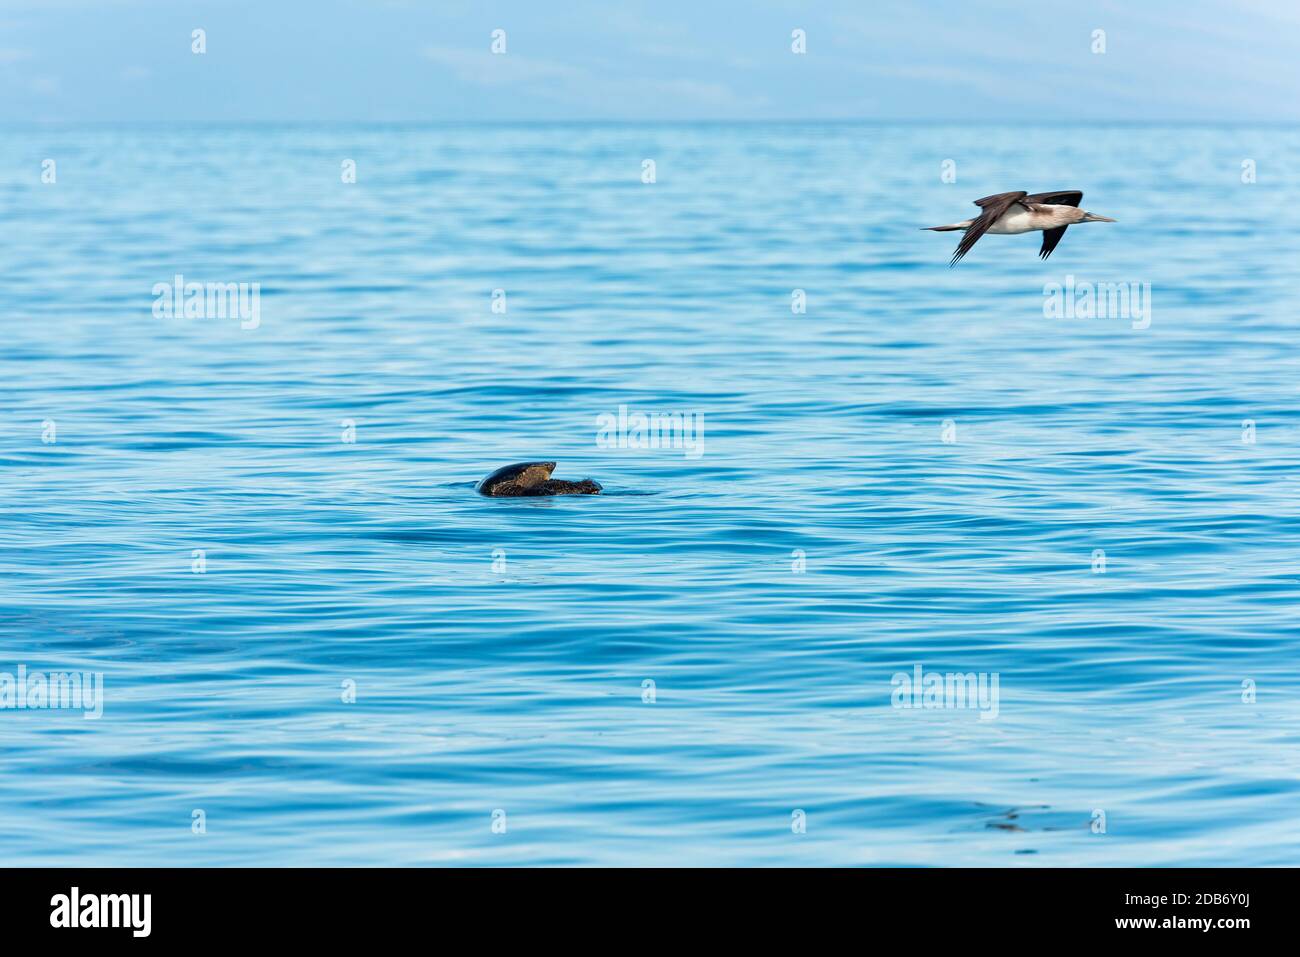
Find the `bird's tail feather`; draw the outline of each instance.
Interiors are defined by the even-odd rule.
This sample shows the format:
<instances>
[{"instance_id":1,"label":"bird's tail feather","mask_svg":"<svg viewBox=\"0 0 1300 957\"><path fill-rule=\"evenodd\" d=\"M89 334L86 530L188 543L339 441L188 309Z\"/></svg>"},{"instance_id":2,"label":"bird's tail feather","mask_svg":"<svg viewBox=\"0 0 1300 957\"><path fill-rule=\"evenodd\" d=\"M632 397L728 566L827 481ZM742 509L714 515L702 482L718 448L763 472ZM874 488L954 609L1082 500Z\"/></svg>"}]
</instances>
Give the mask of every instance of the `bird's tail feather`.
<instances>
[{"instance_id":1,"label":"bird's tail feather","mask_svg":"<svg viewBox=\"0 0 1300 957\"><path fill-rule=\"evenodd\" d=\"M959 223L932 227L922 227L923 230L940 231L954 231L963 230L969 227L970 223Z\"/></svg>"}]
</instances>

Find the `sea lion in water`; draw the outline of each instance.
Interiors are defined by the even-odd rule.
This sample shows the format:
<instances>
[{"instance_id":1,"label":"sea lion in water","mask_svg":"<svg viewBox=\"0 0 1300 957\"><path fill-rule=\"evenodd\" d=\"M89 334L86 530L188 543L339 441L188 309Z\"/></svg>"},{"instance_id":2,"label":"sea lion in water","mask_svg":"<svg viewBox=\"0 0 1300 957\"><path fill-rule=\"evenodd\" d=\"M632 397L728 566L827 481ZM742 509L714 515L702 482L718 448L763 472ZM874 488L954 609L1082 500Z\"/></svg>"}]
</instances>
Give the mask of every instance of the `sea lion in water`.
<instances>
[{"instance_id":1,"label":"sea lion in water","mask_svg":"<svg viewBox=\"0 0 1300 957\"><path fill-rule=\"evenodd\" d=\"M509 465L496 470L478 484L477 491L485 496L498 497L599 494L603 487L588 478L577 482L550 479L551 474L556 466L556 462L529 462Z\"/></svg>"}]
</instances>

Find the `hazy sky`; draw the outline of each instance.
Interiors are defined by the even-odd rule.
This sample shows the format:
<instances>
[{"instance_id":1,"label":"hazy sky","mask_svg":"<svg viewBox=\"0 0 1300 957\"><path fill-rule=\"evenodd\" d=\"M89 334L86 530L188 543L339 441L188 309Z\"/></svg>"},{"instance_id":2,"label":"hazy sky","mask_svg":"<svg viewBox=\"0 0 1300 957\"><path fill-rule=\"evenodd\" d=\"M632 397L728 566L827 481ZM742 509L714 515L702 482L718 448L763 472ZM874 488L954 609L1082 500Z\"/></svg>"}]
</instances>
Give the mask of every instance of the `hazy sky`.
<instances>
[{"instance_id":1,"label":"hazy sky","mask_svg":"<svg viewBox=\"0 0 1300 957\"><path fill-rule=\"evenodd\" d=\"M1300 120L1300 3L1295 0L1020 0L898 0L825 0L801 3L772 0L464 0L0 0L0 121L469 120L558 119L778 119L1255 120ZM206 29L207 53L191 53L191 30ZM791 31L806 30L807 55L791 53ZM506 32L506 54L489 51L494 29ZM1105 53L1092 53L1094 30L1105 30Z\"/></svg>"}]
</instances>

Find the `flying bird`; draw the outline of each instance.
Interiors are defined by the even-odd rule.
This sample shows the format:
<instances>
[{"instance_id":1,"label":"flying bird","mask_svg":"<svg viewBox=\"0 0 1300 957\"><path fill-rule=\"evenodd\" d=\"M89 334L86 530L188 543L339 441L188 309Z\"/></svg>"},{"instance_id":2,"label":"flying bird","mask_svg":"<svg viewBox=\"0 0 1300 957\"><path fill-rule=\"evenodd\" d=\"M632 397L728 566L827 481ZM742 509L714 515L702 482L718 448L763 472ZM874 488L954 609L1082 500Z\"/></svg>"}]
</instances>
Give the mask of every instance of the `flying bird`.
<instances>
[{"instance_id":1,"label":"flying bird","mask_svg":"<svg viewBox=\"0 0 1300 957\"><path fill-rule=\"evenodd\" d=\"M1069 225L1086 222L1117 222L1112 219L1085 211L1078 207L1083 195L1082 191L1066 190L1031 194L1021 191L1007 192L988 196L974 201L982 211L978 217L959 223L923 228L936 231L966 231L950 262L950 267L959 262L983 234L1019 234L1039 230L1043 231L1040 259L1046 259L1059 243Z\"/></svg>"}]
</instances>

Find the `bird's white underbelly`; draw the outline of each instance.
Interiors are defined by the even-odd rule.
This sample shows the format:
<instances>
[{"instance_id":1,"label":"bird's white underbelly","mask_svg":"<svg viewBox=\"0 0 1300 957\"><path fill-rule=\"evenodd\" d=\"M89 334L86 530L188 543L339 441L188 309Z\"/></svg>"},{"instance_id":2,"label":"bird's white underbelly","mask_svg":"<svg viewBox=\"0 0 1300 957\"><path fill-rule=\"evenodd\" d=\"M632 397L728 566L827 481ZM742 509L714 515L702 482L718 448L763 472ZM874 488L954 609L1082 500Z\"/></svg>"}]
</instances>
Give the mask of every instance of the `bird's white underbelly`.
<instances>
[{"instance_id":1,"label":"bird's white underbelly","mask_svg":"<svg viewBox=\"0 0 1300 957\"><path fill-rule=\"evenodd\" d=\"M989 228L988 232L998 234L1018 234L1038 230L1045 230L1080 222L1079 212L1075 207L1060 205L1036 204L1032 211L1020 205L1014 205L995 223Z\"/></svg>"},{"instance_id":2,"label":"bird's white underbelly","mask_svg":"<svg viewBox=\"0 0 1300 957\"><path fill-rule=\"evenodd\" d=\"M1035 217L1033 213L1021 206L1014 206L988 228L988 232L992 234L1019 234L1043 228L1040 217Z\"/></svg>"}]
</instances>

